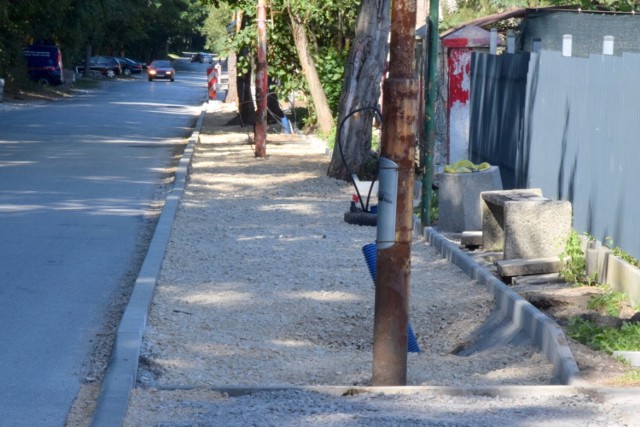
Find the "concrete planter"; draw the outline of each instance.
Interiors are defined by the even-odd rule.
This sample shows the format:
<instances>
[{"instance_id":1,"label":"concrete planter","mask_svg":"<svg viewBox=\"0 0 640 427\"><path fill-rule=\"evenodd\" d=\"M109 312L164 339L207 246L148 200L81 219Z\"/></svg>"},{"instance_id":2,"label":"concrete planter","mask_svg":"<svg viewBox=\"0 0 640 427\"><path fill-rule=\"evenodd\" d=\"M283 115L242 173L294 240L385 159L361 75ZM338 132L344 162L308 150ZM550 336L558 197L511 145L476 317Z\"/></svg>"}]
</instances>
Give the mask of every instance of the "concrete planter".
<instances>
[{"instance_id":1,"label":"concrete planter","mask_svg":"<svg viewBox=\"0 0 640 427\"><path fill-rule=\"evenodd\" d=\"M624 359L630 363L632 367L640 367L640 352L630 351L614 351L613 354L614 356L623 358Z\"/></svg>"},{"instance_id":2,"label":"concrete planter","mask_svg":"<svg viewBox=\"0 0 640 427\"><path fill-rule=\"evenodd\" d=\"M612 250L604 246L600 242L583 240L587 274L590 278L597 274L597 282L610 285L612 290L626 294L633 305L640 305L640 269L634 266L613 254Z\"/></svg>"},{"instance_id":3,"label":"concrete planter","mask_svg":"<svg viewBox=\"0 0 640 427\"><path fill-rule=\"evenodd\" d=\"M636 305L640 305L640 269L617 257L610 253L607 258L605 281L604 283L609 283L614 291L625 293L629 298L632 304Z\"/></svg>"},{"instance_id":4,"label":"concrete planter","mask_svg":"<svg viewBox=\"0 0 640 427\"><path fill-rule=\"evenodd\" d=\"M465 231L478 231L482 229L482 215L480 193L486 191L502 190L502 183L498 166L493 166L486 170L468 173L440 173L438 177L439 187L438 224L437 229L441 231L459 233Z\"/></svg>"}]
</instances>

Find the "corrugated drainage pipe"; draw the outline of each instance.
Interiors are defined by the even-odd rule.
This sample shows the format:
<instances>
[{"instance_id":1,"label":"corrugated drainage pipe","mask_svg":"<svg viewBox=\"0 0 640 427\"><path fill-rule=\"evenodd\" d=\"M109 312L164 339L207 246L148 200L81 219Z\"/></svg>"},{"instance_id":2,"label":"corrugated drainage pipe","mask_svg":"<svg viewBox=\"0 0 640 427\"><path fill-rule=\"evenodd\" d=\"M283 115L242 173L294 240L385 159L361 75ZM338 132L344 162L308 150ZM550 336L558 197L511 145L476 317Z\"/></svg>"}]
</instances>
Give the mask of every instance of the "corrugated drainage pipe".
<instances>
[{"instance_id":1,"label":"corrugated drainage pipe","mask_svg":"<svg viewBox=\"0 0 640 427\"><path fill-rule=\"evenodd\" d=\"M363 246L362 249L370 274L375 286L376 278L377 250L377 246L375 242ZM408 352L419 353L420 349L416 338L413 330L410 324L408 324Z\"/></svg>"}]
</instances>

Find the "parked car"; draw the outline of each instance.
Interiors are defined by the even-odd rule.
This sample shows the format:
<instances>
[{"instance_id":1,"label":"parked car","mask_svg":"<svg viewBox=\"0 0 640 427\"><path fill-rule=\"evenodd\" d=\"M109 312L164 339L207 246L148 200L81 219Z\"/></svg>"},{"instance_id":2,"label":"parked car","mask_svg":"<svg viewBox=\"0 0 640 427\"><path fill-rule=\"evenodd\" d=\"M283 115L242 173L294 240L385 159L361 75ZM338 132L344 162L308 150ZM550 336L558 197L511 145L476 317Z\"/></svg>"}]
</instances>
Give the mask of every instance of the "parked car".
<instances>
[{"instance_id":1,"label":"parked car","mask_svg":"<svg viewBox=\"0 0 640 427\"><path fill-rule=\"evenodd\" d=\"M129 76L132 74L138 74L142 73L143 69L143 65L140 63L129 58L117 58L121 68L122 72L125 76Z\"/></svg>"},{"instance_id":2,"label":"parked car","mask_svg":"<svg viewBox=\"0 0 640 427\"><path fill-rule=\"evenodd\" d=\"M209 63L209 64L213 63L213 55L206 53L196 53L191 56L191 61L192 63L196 62L203 63Z\"/></svg>"},{"instance_id":3,"label":"parked car","mask_svg":"<svg viewBox=\"0 0 640 427\"><path fill-rule=\"evenodd\" d=\"M27 69L30 78L42 85L59 85L64 83L63 68L61 51L57 46L47 45L31 45L23 48L23 55L27 63Z\"/></svg>"},{"instance_id":4,"label":"parked car","mask_svg":"<svg viewBox=\"0 0 640 427\"><path fill-rule=\"evenodd\" d=\"M172 65L171 61L167 60L154 60L148 67L147 73L148 75L148 81L152 81L158 78L168 79L172 82L174 81L176 72Z\"/></svg>"},{"instance_id":5,"label":"parked car","mask_svg":"<svg viewBox=\"0 0 640 427\"><path fill-rule=\"evenodd\" d=\"M105 76L109 78L112 78L122 73L122 69L120 63L117 58L110 56L91 56L89 64L89 69L92 71L96 71ZM84 72L84 63L82 63L76 67L77 72L82 73Z\"/></svg>"}]
</instances>

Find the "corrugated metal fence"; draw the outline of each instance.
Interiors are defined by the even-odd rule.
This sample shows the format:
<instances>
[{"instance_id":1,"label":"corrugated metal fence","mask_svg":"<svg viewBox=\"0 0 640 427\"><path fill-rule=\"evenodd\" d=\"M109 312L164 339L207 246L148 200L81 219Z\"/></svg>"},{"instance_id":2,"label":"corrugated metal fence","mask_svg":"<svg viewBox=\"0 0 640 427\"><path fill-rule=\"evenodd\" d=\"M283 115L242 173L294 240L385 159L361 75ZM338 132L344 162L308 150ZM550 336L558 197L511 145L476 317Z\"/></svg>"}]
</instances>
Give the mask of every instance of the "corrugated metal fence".
<instances>
[{"instance_id":1,"label":"corrugated metal fence","mask_svg":"<svg viewBox=\"0 0 640 427\"><path fill-rule=\"evenodd\" d=\"M475 162L485 161L499 165L505 188L541 188L545 197L572 201L574 211L574 229L587 233L604 242L610 241L635 257L640 259L640 87L637 83L640 72L640 54L625 54L621 56L593 55L587 58L563 57L559 51L500 55L475 54L472 63L471 92L470 159Z\"/></svg>"}]
</instances>

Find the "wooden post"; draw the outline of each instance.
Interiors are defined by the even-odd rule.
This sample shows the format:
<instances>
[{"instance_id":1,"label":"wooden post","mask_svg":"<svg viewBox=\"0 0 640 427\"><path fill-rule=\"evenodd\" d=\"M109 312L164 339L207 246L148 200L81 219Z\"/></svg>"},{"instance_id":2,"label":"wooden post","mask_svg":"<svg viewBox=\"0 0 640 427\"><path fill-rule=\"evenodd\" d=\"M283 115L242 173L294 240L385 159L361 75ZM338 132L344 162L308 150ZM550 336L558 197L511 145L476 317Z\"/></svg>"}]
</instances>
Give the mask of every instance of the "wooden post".
<instances>
[{"instance_id":1,"label":"wooden post","mask_svg":"<svg viewBox=\"0 0 640 427\"><path fill-rule=\"evenodd\" d=\"M392 2L389 78L385 80L383 88L384 100L381 156L397 166L393 173L397 175L397 196L395 201L380 199L378 207L378 228L383 220L381 209L395 216L394 242L380 242L381 228L378 229L377 268L376 278L372 385L377 386L406 385L408 338L408 320L410 264L411 254L414 169L414 155L416 138L417 108L417 80L414 75L415 65L415 42L416 0L400 0ZM394 204L395 212L387 206L381 204ZM381 177L380 188L384 185Z\"/></svg>"},{"instance_id":2,"label":"wooden post","mask_svg":"<svg viewBox=\"0 0 640 427\"><path fill-rule=\"evenodd\" d=\"M256 120L254 128L255 157L266 157L267 110L268 80L267 66L266 23L266 0L258 0L257 18L258 38L258 49L256 71Z\"/></svg>"}]
</instances>

